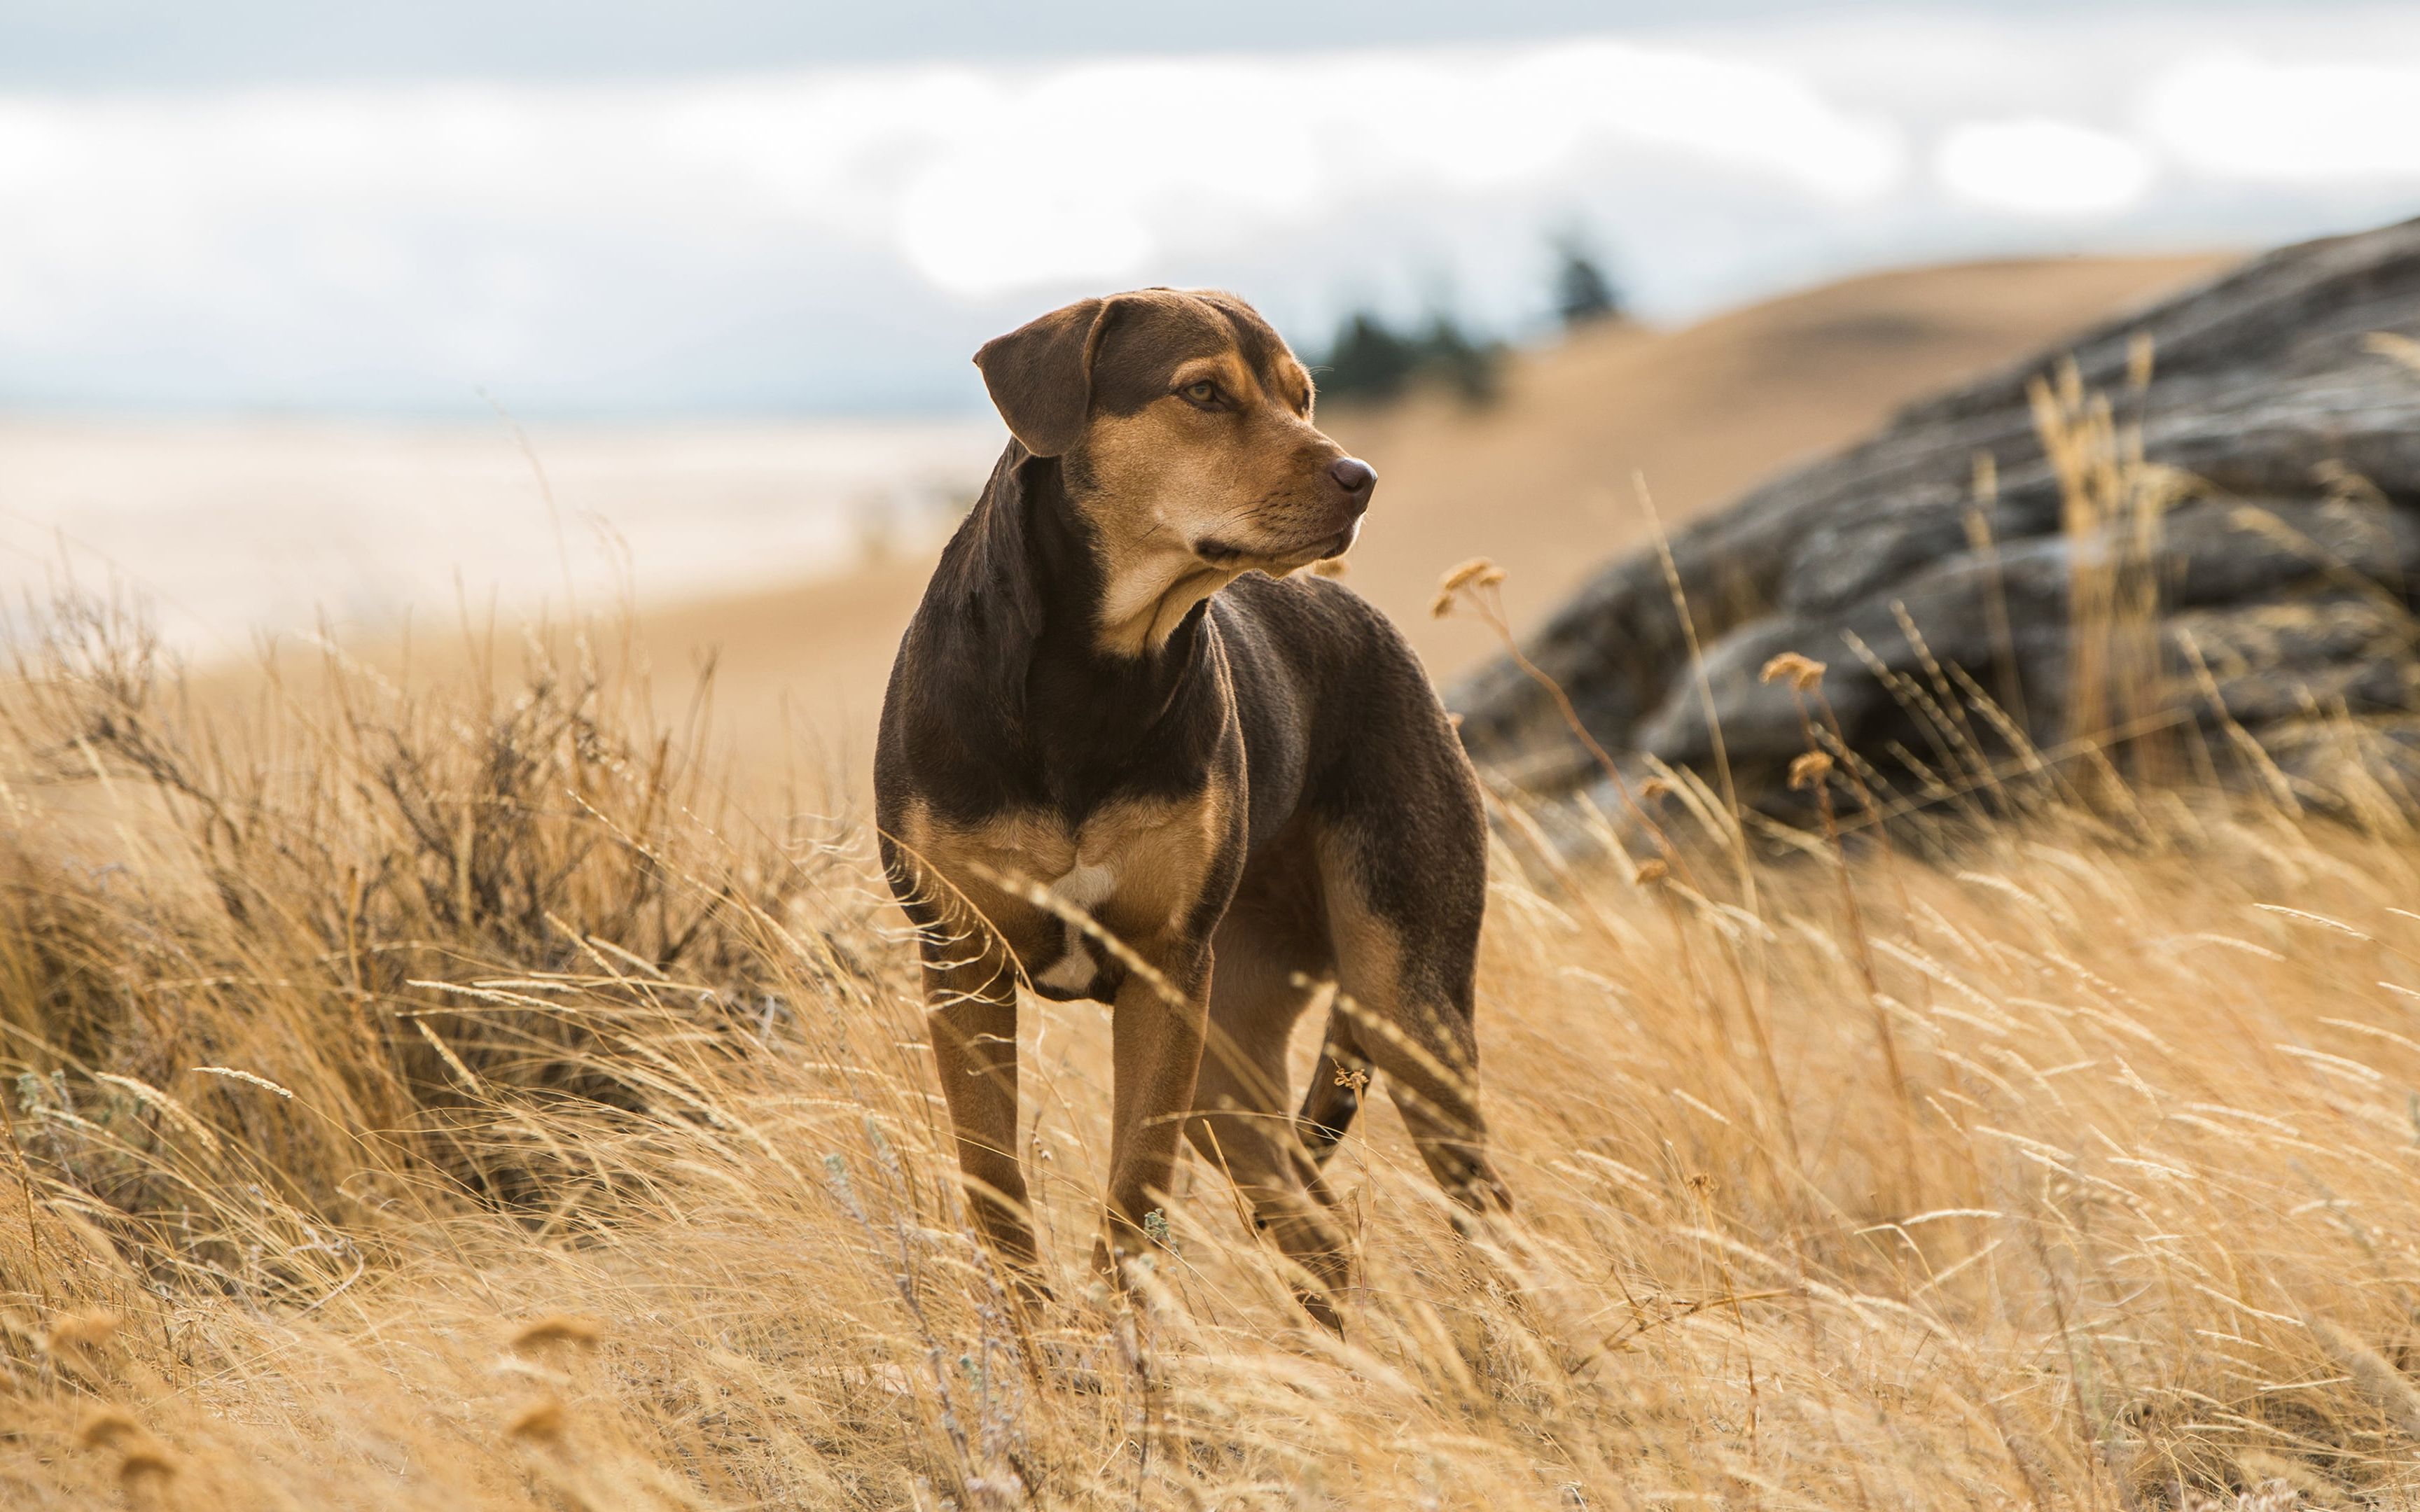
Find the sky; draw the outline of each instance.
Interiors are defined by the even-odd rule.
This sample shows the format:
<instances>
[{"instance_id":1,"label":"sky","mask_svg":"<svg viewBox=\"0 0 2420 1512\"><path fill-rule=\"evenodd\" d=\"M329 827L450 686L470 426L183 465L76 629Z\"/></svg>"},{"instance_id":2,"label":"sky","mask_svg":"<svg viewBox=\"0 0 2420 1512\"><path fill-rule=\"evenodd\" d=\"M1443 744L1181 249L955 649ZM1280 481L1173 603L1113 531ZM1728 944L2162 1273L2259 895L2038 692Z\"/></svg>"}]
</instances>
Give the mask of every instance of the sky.
<instances>
[{"instance_id":1,"label":"sky","mask_svg":"<svg viewBox=\"0 0 2420 1512\"><path fill-rule=\"evenodd\" d=\"M1234 287L1310 348L1362 303L1407 319L1442 307L1515 337L1540 331L1557 241L1594 247L1643 316L1670 321L1860 270L1948 257L2268 244L2420 212L2420 7L1968 3L1892 8L1747 0L1690 5L1232 0L1209 8L925 0L839 7L723 0L328 7L287 0L0 0L0 410L484 415L490 400L531 417L941 413L981 407L968 355L985 338L1078 295L1158 283Z\"/></svg>"}]
</instances>

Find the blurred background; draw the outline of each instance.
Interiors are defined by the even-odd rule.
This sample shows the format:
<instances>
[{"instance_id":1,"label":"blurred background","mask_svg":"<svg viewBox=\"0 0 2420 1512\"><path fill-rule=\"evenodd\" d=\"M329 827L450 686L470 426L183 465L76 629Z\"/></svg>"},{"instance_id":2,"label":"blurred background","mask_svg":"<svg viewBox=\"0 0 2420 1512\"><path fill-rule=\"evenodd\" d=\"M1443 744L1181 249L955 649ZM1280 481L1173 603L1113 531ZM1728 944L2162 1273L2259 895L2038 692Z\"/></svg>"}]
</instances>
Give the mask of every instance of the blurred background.
<instances>
[{"instance_id":1,"label":"blurred background","mask_svg":"<svg viewBox=\"0 0 2420 1512\"><path fill-rule=\"evenodd\" d=\"M1253 300L1324 372L1324 415L1384 476L1356 582L1408 620L1442 566L1480 550L1507 562L1515 614L1530 615L1644 526L1640 484L1669 522L1877 422L1894 405L2277 242L2420 213L2420 9L2355 4L1647 3L1232 0L1219 7L589 0L331 8L294 0L0 0L0 582L22 595L69 571L147 596L169 640L203 660L240 654L255 632L328 625L353 638L635 599L668 645L721 645L744 703L851 746L935 540L971 496L1001 440L967 358L982 340L1072 297L1140 284L1223 285ZM1486 649L1458 625L1418 632L1440 672Z\"/></svg>"}]
</instances>

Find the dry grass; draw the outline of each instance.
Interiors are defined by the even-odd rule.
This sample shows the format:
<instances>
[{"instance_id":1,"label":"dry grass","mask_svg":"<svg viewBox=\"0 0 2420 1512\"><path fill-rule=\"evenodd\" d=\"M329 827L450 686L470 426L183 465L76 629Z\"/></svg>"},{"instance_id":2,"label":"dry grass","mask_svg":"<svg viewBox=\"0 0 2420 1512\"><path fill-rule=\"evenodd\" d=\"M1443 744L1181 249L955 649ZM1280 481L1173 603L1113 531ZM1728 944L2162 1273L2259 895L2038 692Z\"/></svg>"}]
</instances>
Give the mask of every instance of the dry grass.
<instances>
[{"instance_id":1,"label":"dry grass","mask_svg":"<svg viewBox=\"0 0 2420 1512\"><path fill-rule=\"evenodd\" d=\"M90 615L13 689L0 998L16 1066L9 1190L0 1195L0 1504L211 1507L2039 1505L2225 1504L2407 1504L2414 1473L2420 1059L2420 840L2383 811L2362 825L2163 795L2109 823L2071 808L1985 829L1939 865L1877 850L1850 863L1854 929L1831 855L1761 860L1689 783L1664 801L1694 865L1658 878L1499 859L1481 995L1489 1103L1520 1219L1459 1239L1390 1119L1372 1119L1339 1157L1363 1273L1342 1344L1308 1325L1216 1177L1191 1166L1167 1254L1129 1307L1091 1286L1085 1266L1108 1093L1098 1010L1043 1010L1030 1033L1032 1151L1063 1308L1024 1338L960 1220L907 965L854 837L772 836L697 809L704 787L680 741L648 734L633 681L551 664L439 701L411 700L348 672L210 743L119 630Z\"/></svg>"},{"instance_id":2,"label":"dry grass","mask_svg":"<svg viewBox=\"0 0 2420 1512\"><path fill-rule=\"evenodd\" d=\"M29 650L0 707L0 1030L12 1084L0 1180L0 1505L227 1508L743 1507L2254 1507L2420 1505L2420 835L2382 799L2317 821L2279 799L2130 787L2104 763L2085 801L1968 807L1889 844L1752 834L1694 777L1652 783L1667 852L1648 866L1556 860L1508 810L1481 984L1486 1103L1518 1218L1460 1234L1390 1119L1365 1119L1334 1165L1360 1272L1341 1342L1311 1325L1216 1173L1187 1166L1164 1252L1122 1297L1086 1275L1109 1097L1101 1011L1037 1005L1027 1026L1029 1151L1058 1306L1025 1328L965 1227L903 940L856 831L715 810L700 701L667 732L624 644L570 638L446 690L408 694L331 656L233 722L195 715L124 618L69 605ZM1856 770L1810 759L1801 776L1856 812Z\"/></svg>"}]
</instances>

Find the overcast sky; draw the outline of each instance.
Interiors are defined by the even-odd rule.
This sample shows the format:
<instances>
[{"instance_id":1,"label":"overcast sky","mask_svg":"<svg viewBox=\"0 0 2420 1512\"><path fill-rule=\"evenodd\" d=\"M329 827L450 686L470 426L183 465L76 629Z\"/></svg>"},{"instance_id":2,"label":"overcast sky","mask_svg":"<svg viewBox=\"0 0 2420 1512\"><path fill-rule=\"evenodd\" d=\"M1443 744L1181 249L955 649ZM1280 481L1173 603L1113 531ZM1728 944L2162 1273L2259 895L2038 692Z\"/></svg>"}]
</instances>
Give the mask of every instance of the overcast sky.
<instances>
[{"instance_id":1,"label":"overcast sky","mask_svg":"<svg viewBox=\"0 0 2420 1512\"><path fill-rule=\"evenodd\" d=\"M0 405L37 409L476 412L481 389L530 415L939 410L981 402L965 357L983 337L1075 294L1156 282L1233 285L1314 346L1345 307L1371 301L1404 316L1447 303L1505 331L1535 327L1555 238L1592 241L1648 315L1669 319L1859 269L1950 255L2271 242L2420 211L2420 8L1963 4L1881 9L1758 0L1694 4L1423 3L1009 6L933 0L830 8L740 1L363 5L0 0Z\"/></svg>"},{"instance_id":2,"label":"overcast sky","mask_svg":"<svg viewBox=\"0 0 2420 1512\"><path fill-rule=\"evenodd\" d=\"M1279 53L1521 39L1780 20L1823 19L1880 8L1811 0L1222 0L1215 6L1152 5L1130 0L853 0L843 5L806 0L425 0L390 4L332 4L327 0L0 0L0 87L107 89L443 77L590 79L899 61L1055 59L1135 54ZM1936 0L1893 8L1917 16L2076 14L2110 10L2109 0ZM2199 13L2258 10L2253 0L2199 0ZM2345 9L2321 0L2305 9Z\"/></svg>"}]
</instances>

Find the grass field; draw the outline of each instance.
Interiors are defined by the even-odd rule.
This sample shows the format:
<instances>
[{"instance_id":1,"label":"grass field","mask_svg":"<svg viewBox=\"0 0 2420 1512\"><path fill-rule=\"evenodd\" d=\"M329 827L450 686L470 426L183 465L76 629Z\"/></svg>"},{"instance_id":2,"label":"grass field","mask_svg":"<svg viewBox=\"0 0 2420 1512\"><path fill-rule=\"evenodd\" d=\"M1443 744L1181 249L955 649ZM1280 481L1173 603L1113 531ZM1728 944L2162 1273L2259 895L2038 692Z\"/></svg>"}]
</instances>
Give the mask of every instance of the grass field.
<instances>
[{"instance_id":1,"label":"grass field","mask_svg":"<svg viewBox=\"0 0 2420 1512\"><path fill-rule=\"evenodd\" d=\"M465 673L404 687L335 653L194 699L128 613L68 599L26 640L0 702L0 1027L8 1084L0 1166L0 1506L194 1508L1788 1508L2256 1509L2420 1506L2420 841L2410 798L2350 766L2322 790L2290 781L2222 729L2203 764L2133 744L2018 766L1888 825L1850 753L1811 749L1794 776L1828 796L1820 832L1740 815L1714 779L1662 773L1621 813L1550 815L1502 795L1479 997L1485 1105L1516 1213L1461 1226L1387 1115L1364 1118L1329 1166L1357 1262L1341 1339L1312 1324L1218 1172L1183 1166L1162 1249L1113 1288L1089 1273L1109 1095L1103 1011L1033 1004L1023 1027L1028 1157L1054 1303L1024 1309L968 1236L902 927L854 824L732 802L706 690L652 673L629 625L582 625L464 654ZM2149 558L2077 551L2071 729L2151 729ZM2044 430L2077 489L2070 528L2154 539L2164 482L2096 400L2044 392ZM1473 566L1459 588L1504 623L1493 576Z\"/></svg>"},{"instance_id":2,"label":"grass field","mask_svg":"<svg viewBox=\"0 0 2420 1512\"><path fill-rule=\"evenodd\" d=\"M24 667L8 698L0 1000L13 1080L0 1231L0 1504L13 1507L923 1507L2405 1506L2420 1499L2420 1395L2403 1370L2420 1342L2420 839L2383 800L2311 816L2291 801L2164 791L1978 808L1888 845L1751 842L1699 784L1655 800L1677 846L1658 864L1547 862L1517 838L1499 852L1480 997L1486 1101L1518 1216L1460 1236L1388 1113L1364 1119L1334 1165L1358 1258L1342 1341L1309 1324L1217 1175L1187 1166L1165 1253L1123 1299L1087 1274L1109 1096L1102 1011L1041 1006L1025 1029L1030 1149L1058 1305L1024 1328L964 1227L908 963L859 833L721 810L686 689L655 688L605 634L419 694L334 661L270 690L246 717L194 715L126 622L87 606Z\"/></svg>"}]
</instances>

